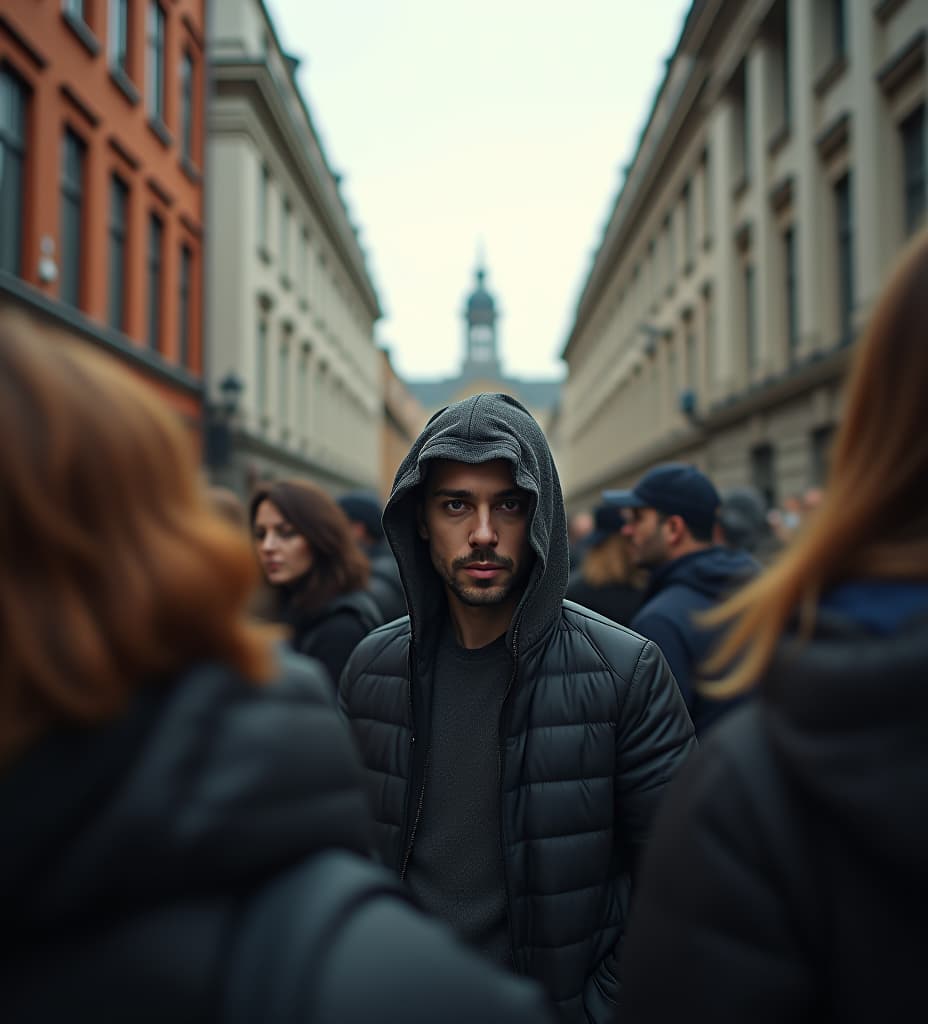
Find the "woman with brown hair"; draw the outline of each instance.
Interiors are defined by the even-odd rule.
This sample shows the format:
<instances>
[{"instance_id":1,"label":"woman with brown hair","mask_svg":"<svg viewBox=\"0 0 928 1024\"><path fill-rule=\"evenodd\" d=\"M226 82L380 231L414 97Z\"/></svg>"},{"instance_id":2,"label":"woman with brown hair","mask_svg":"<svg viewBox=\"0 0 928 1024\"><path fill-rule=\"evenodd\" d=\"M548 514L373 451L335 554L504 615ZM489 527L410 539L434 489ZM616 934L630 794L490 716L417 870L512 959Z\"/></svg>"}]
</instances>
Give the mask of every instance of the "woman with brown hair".
<instances>
[{"instance_id":1,"label":"woman with brown hair","mask_svg":"<svg viewBox=\"0 0 928 1024\"><path fill-rule=\"evenodd\" d=\"M928 379L928 231L918 236L887 283L855 354L822 506L778 562L709 617L730 629L709 668L729 668L712 690L723 697L756 689L756 698L719 725L671 788L649 848L626 942L624 967L628 1021L863 1021L908 1019L924 1001L925 917L928 904L928 436L925 407Z\"/></svg>"},{"instance_id":2,"label":"woman with brown hair","mask_svg":"<svg viewBox=\"0 0 928 1024\"><path fill-rule=\"evenodd\" d=\"M584 542L585 551L579 568L571 573L566 593L567 598L620 624L627 625L641 605L644 592L644 575L632 565L626 539L621 532L625 521L620 507L605 502L593 510L594 529Z\"/></svg>"},{"instance_id":3,"label":"woman with brown hair","mask_svg":"<svg viewBox=\"0 0 928 1024\"><path fill-rule=\"evenodd\" d=\"M247 536L215 515L201 486L190 433L147 387L109 357L68 338L50 342L31 325L0 320L0 635L0 906L0 1019L6 1024L73 1021L191 1024L195 1021L360 1024L389 1012L406 1021L548 1020L541 995L526 982L497 972L410 908L396 882L367 860L372 828L358 757L320 668L281 649L269 627L252 626L242 616L258 574Z\"/></svg>"},{"instance_id":4,"label":"woman with brown hair","mask_svg":"<svg viewBox=\"0 0 928 1024\"><path fill-rule=\"evenodd\" d=\"M306 481L279 481L260 487L250 502L250 520L257 555L270 590L274 618L290 626L293 649L322 661L336 687L347 658L364 636L384 620L375 602L365 590L370 572L369 561L354 538L346 515L334 500L317 486Z\"/></svg>"}]
</instances>

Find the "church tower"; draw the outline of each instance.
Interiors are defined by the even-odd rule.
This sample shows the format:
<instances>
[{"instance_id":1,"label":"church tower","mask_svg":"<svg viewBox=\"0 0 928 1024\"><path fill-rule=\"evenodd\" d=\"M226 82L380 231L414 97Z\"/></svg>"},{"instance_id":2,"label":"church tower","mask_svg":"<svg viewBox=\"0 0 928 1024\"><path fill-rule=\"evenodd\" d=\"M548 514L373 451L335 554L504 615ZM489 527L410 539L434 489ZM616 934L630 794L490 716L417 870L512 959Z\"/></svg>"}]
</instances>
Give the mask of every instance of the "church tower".
<instances>
[{"instance_id":1,"label":"church tower","mask_svg":"<svg viewBox=\"0 0 928 1024\"><path fill-rule=\"evenodd\" d=\"M461 377L502 378L497 343L497 325L498 315L494 300L484 285L486 273L481 261L476 272L476 286L467 301L464 312L465 326L465 356Z\"/></svg>"}]
</instances>

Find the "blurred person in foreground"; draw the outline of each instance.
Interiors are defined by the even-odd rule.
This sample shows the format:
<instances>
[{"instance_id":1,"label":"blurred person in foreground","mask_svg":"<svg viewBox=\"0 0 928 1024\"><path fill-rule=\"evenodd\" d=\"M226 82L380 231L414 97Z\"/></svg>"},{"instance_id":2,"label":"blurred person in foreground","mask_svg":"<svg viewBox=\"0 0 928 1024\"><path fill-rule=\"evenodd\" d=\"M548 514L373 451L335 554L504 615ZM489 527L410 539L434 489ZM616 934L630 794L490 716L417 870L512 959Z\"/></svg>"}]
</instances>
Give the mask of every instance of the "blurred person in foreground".
<instances>
[{"instance_id":1,"label":"blurred person in foreground","mask_svg":"<svg viewBox=\"0 0 928 1024\"><path fill-rule=\"evenodd\" d=\"M317 658L323 663L335 685L352 650L369 631L384 621L380 609L366 589L370 566L367 558L354 540L348 519L333 498L312 482L294 480L273 482L257 488L250 503L249 515L256 552L270 590L273 618L290 627L292 647L300 653Z\"/></svg>"},{"instance_id":2,"label":"blurred person in foreground","mask_svg":"<svg viewBox=\"0 0 928 1024\"><path fill-rule=\"evenodd\" d=\"M341 495L337 501L351 523L355 538L370 561L370 571L368 590L380 609L385 623L389 622L408 614L397 564L385 538L381 521L382 509L376 496L367 492L357 491Z\"/></svg>"},{"instance_id":3,"label":"blurred person in foreground","mask_svg":"<svg viewBox=\"0 0 928 1024\"><path fill-rule=\"evenodd\" d=\"M0 326L0 429L8 442L0 450L0 559L0 627L4 648L0 674L0 888L4 925L0 944L0 1019L6 1024L45 1024L52 1021L151 1024L215 1021L230 1024L364 1024L375 1019L531 1022L548 1019L540 991L483 963L411 908L389 875L366 860L371 830L360 765L320 667L286 652L266 627L249 626L241 615L258 575L247 537L217 518L198 479L189 433L156 396L109 357L72 343L49 344L27 326Z\"/></svg>"},{"instance_id":4,"label":"blurred person in foreground","mask_svg":"<svg viewBox=\"0 0 928 1024\"><path fill-rule=\"evenodd\" d=\"M399 468L382 520L404 582L410 615L372 632L354 652L341 677L339 696L364 756L377 826L377 850L425 908L443 919L491 961L542 981L565 1021L592 1024L613 1023L621 981L620 948L638 857L665 785L694 746L691 724L665 661L654 644L587 609L563 601L568 571L566 518L558 476L546 437L526 409L507 394L478 394L439 410L429 421Z\"/></svg>"},{"instance_id":5,"label":"blurred person in foreground","mask_svg":"<svg viewBox=\"0 0 928 1024\"><path fill-rule=\"evenodd\" d=\"M721 500L712 481L696 467L685 463L664 463L649 470L630 491L606 491L605 500L624 508L627 519L624 529L635 564L652 572L642 605L629 624L631 629L656 642L668 661L699 737L737 702L711 698L697 688L701 665L718 640L718 633L698 621L697 615L710 609L758 572L759 564L745 552L728 549L713 542L713 532Z\"/></svg>"},{"instance_id":6,"label":"blurred person in foreground","mask_svg":"<svg viewBox=\"0 0 928 1024\"><path fill-rule=\"evenodd\" d=\"M919 235L888 281L853 359L829 480L819 511L775 565L711 616L731 629L715 663L735 666L713 689L726 696L757 687L758 697L721 723L670 789L648 852L627 941L627 1020L637 1022L862 1022L911 1020L924 1003L928 889L928 451L924 406L928 377L928 231Z\"/></svg>"},{"instance_id":7,"label":"blurred person in foreground","mask_svg":"<svg viewBox=\"0 0 928 1024\"><path fill-rule=\"evenodd\" d=\"M566 592L568 599L599 613L620 624L627 625L642 603L644 577L632 564L626 540L622 533L624 522L622 511L618 506L603 504L594 508L594 529L587 539L585 552L580 567L571 573Z\"/></svg>"}]
</instances>

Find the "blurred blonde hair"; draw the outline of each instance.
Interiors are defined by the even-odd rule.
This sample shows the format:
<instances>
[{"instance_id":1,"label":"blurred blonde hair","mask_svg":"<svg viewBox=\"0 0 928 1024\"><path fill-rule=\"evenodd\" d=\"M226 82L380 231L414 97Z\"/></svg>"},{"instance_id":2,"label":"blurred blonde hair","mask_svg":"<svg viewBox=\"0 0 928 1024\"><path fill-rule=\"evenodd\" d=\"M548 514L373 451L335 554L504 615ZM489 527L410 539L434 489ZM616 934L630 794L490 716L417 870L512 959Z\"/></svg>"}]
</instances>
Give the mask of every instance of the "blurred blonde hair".
<instances>
[{"instance_id":1,"label":"blurred blonde hair","mask_svg":"<svg viewBox=\"0 0 928 1024\"><path fill-rule=\"evenodd\" d=\"M865 578L928 579L928 436L924 412L928 370L928 235L925 229L908 246L884 288L855 353L848 381L844 414L835 439L830 474L820 507L794 542L776 564L718 608L702 617L707 624L730 626L720 647L706 665L709 672L732 668L717 682L705 685L706 692L718 697L745 691L763 674L789 621L798 613L800 634L807 639L814 627L817 606L823 591L844 580Z\"/></svg>"},{"instance_id":2,"label":"blurred blonde hair","mask_svg":"<svg viewBox=\"0 0 928 1024\"><path fill-rule=\"evenodd\" d=\"M254 682L268 678L272 668L269 630L246 623L242 613L255 584L257 571L246 535L218 519L204 496L190 433L151 390L108 356L67 338L48 341L30 321L3 316L0 320L0 478L4 496L0 506L0 632L4 646L0 683L0 763L58 723L92 725L120 714L133 692L202 659L220 659Z\"/></svg>"}]
</instances>

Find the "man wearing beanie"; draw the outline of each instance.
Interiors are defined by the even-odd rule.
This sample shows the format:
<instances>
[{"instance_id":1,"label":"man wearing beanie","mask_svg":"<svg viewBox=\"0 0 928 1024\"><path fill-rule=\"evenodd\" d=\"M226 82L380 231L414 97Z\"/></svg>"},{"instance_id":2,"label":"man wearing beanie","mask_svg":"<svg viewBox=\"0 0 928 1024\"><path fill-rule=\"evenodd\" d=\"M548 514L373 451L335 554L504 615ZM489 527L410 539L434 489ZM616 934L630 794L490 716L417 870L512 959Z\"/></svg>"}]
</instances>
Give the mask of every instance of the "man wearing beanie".
<instances>
[{"instance_id":1,"label":"man wearing beanie","mask_svg":"<svg viewBox=\"0 0 928 1024\"><path fill-rule=\"evenodd\" d=\"M699 626L694 616L710 608L758 572L758 564L748 554L715 545L712 539L720 498L711 480L695 467L684 463L667 463L651 469L630 491L606 491L604 500L623 509L627 520L623 532L629 540L635 563L653 574L642 606L629 624L632 629L658 644L669 664L691 715L697 736L735 703L710 699L696 690L701 667L717 639L716 631Z\"/></svg>"}]
</instances>

